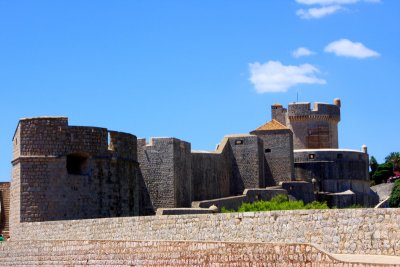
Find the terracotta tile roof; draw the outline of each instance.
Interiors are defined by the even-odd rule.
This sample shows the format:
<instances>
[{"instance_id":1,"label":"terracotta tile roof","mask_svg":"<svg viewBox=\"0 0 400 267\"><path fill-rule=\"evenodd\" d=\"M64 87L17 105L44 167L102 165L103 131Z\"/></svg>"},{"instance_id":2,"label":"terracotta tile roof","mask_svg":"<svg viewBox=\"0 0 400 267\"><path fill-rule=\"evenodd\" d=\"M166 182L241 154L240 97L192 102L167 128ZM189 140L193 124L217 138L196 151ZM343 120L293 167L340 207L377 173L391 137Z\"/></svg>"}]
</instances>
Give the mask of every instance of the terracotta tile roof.
<instances>
[{"instance_id":1,"label":"terracotta tile roof","mask_svg":"<svg viewBox=\"0 0 400 267\"><path fill-rule=\"evenodd\" d=\"M276 103L271 106L273 107L282 107L282 105L278 103Z\"/></svg>"},{"instance_id":2,"label":"terracotta tile roof","mask_svg":"<svg viewBox=\"0 0 400 267\"><path fill-rule=\"evenodd\" d=\"M284 125L277 121L277 120L274 119L259 127L255 130L254 131L277 130L287 130L288 128Z\"/></svg>"}]
</instances>

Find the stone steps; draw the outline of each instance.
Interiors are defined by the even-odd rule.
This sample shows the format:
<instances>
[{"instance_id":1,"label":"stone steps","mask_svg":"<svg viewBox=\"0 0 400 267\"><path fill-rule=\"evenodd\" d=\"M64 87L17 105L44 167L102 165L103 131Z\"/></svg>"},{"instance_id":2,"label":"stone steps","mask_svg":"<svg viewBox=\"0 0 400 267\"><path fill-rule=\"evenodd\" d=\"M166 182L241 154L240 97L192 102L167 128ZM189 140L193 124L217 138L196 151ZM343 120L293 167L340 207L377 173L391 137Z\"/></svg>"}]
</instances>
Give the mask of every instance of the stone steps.
<instances>
[{"instance_id":1,"label":"stone steps","mask_svg":"<svg viewBox=\"0 0 400 267\"><path fill-rule=\"evenodd\" d=\"M274 266L359 266L397 266L387 262L383 265L379 261L370 263L358 262L351 259L347 260L341 260L339 255L333 256L310 244L261 243L190 241L120 241L90 240L80 241L9 241L0 243L0 266L67 266L72 265L115 266L208 266L266 266L270 263ZM395 261L400 257L392 257Z\"/></svg>"}]
</instances>

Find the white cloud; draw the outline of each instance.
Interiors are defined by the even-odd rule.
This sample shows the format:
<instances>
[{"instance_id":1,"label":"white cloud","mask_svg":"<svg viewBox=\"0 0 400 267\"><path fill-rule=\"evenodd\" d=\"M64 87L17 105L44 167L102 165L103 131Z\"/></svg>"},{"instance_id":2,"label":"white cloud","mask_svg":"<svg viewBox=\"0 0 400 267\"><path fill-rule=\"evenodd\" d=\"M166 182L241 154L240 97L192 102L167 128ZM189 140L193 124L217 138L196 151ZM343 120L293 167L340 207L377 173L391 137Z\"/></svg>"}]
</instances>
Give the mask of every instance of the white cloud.
<instances>
[{"instance_id":1,"label":"white cloud","mask_svg":"<svg viewBox=\"0 0 400 267\"><path fill-rule=\"evenodd\" d=\"M292 56L296 58L302 57L305 56L310 56L316 53L304 47L300 47L296 49L296 50L292 52Z\"/></svg>"},{"instance_id":2,"label":"white cloud","mask_svg":"<svg viewBox=\"0 0 400 267\"><path fill-rule=\"evenodd\" d=\"M329 44L325 47L324 51L328 53L333 53L337 55L338 56L353 57L361 59L371 57L376 57L381 55L379 53L364 46L362 43L358 42L353 42L347 39L340 39Z\"/></svg>"},{"instance_id":3,"label":"white cloud","mask_svg":"<svg viewBox=\"0 0 400 267\"><path fill-rule=\"evenodd\" d=\"M380 0L296 0L296 2L300 4L311 5L337 5L354 4L360 2L379 3L382 1Z\"/></svg>"},{"instance_id":4,"label":"white cloud","mask_svg":"<svg viewBox=\"0 0 400 267\"><path fill-rule=\"evenodd\" d=\"M359 2L359 0L296 0L296 2L300 4L311 5L336 5L349 4L353 4Z\"/></svg>"},{"instance_id":5,"label":"white cloud","mask_svg":"<svg viewBox=\"0 0 400 267\"><path fill-rule=\"evenodd\" d=\"M317 68L310 64L305 64L297 66L285 65L278 61L269 61L263 64L257 62L249 64L250 71L251 75L249 79L258 93L285 92L291 87L300 84L326 84L325 80L317 78L315 74L320 72Z\"/></svg>"},{"instance_id":6,"label":"white cloud","mask_svg":"<svg viewBox=\"0 0 400 267\"><path fill-rule=\"evenodd\" d=\"M302 9L297 10L296 14L301 18L306 19L318 19L335 13L339 11L345 9L339 5L335 5L333 6L326 6L316 8Z\"/></svg>"},{"instance_id":7,"label":"white cloud","mask_svg":"<svg viewBox=\"0 0 400 267\"><path fill-rule=\"evenodd\" d=\"M300 9L295 12L300 18L307 19L318 19L345 9L347 9L342 6L353 4L360 2L375 3L380 3L382 0L296 0L297 3L309 6L312 5L316 6L311 8L305 9Z\"/></svg>"}]
</instances>

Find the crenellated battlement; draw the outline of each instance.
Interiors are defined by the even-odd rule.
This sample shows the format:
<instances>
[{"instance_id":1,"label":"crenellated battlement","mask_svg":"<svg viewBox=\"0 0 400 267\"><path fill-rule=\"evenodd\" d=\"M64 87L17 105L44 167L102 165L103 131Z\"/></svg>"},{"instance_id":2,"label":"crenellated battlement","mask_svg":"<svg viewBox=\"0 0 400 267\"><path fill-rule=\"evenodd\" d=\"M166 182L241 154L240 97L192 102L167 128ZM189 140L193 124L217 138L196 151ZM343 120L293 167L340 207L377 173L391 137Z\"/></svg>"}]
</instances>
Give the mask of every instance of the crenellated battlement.
<instances>
[{"instance_id":1,"label":"crenellated battlement","mask_svg":"<svg viewBox=\"0 0 400 267\"><path fill-rule=\"evenodd\" d=\"M14 154L14 159L23 156L27 157L34 156L52 156L59 157L67 154L79 152L95 156L105 157L110 155L132 160L136 161L137 157L136 152L137 140L136 136L126 133L108 130L108 128L80 126L72 126L68 125L68 117L34 117L21 119L19 122L13 138Z\"/></svg>"},{"instance_id":2,"label":"crenellated battlement","mask_svg":"<svg viewBox=\"0 0 400 267\"><path fill-rule=\"evenodd\" d=\"M311 109L311 102L305 102L303 103L290 103L288 106L288 116L290 120L304 120L308 119L315 120L331 120L340 121L340 107L334 104L318 103L320 102L313 103L313 108Z\"/></svg>"}]
</instances>

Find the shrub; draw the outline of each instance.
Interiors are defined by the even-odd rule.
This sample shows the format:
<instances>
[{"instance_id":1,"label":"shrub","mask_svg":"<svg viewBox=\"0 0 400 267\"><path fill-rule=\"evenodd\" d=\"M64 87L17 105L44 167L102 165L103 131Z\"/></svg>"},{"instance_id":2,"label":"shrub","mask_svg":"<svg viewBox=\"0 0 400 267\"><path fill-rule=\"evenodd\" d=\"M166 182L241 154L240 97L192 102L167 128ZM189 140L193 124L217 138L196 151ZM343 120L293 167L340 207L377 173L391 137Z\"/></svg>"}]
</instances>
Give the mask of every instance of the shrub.
<instances>
[{"instance_id":1,"label":"shrub","mask_svg":"<svg viewBox=\"0 0 400 267\"><path fill-rule=\"evenodd\" d=\"M349 206L346 208L351 208L349 209L354 208L363 208L363 206L359 204L353 204Z\"/></svg>"},{"instance_id":2,"label":"shrub","mask_svg":"<svg viewBox=\"0 0 400 267\"><path fill-rule=\"evenodd\" d=\"M329 209L329 208L326 202L322 202L314 201L310 203L306 205L305 204L305 209Z\"/></svg>"},{"instance_id":3,"label":"shrub","mask_svg":"<svg viewBox=\"0 0 400 267\"><path fill-rule=\"evenodd\" d=\"M392 207L400 207L400 180L396 180L394 184L394 186L389 199L389 206Z\"/></svg>"},{"instance_id":4,"label":"shrub","mask_svg":"<svg viewBox=\"0 0 400 267\"><path fill-rule=\"evenodd\" d=\"M315 201L306 205L305 205L303 201L290 201L286 195L278 195L274 197L269 201L258 201L251 203L244 203L239 207L238 212L262 211L283 210L289 210L310 209L328 209L326 202L320 203L322 202ZM232 210L228 210L223 207L220 211L224 213L233 212Z\"/></svg>"},{"instance_id":5,"label":"shrub","mask_svg":"<svg viewBox=\"0 0 400 267\"><path fill-rule=\"evenodd\" d=\"M231 213L236 211L232 209L227 209L224 207L221 208L221 213Z\"/></svg>"}]
</instances>

